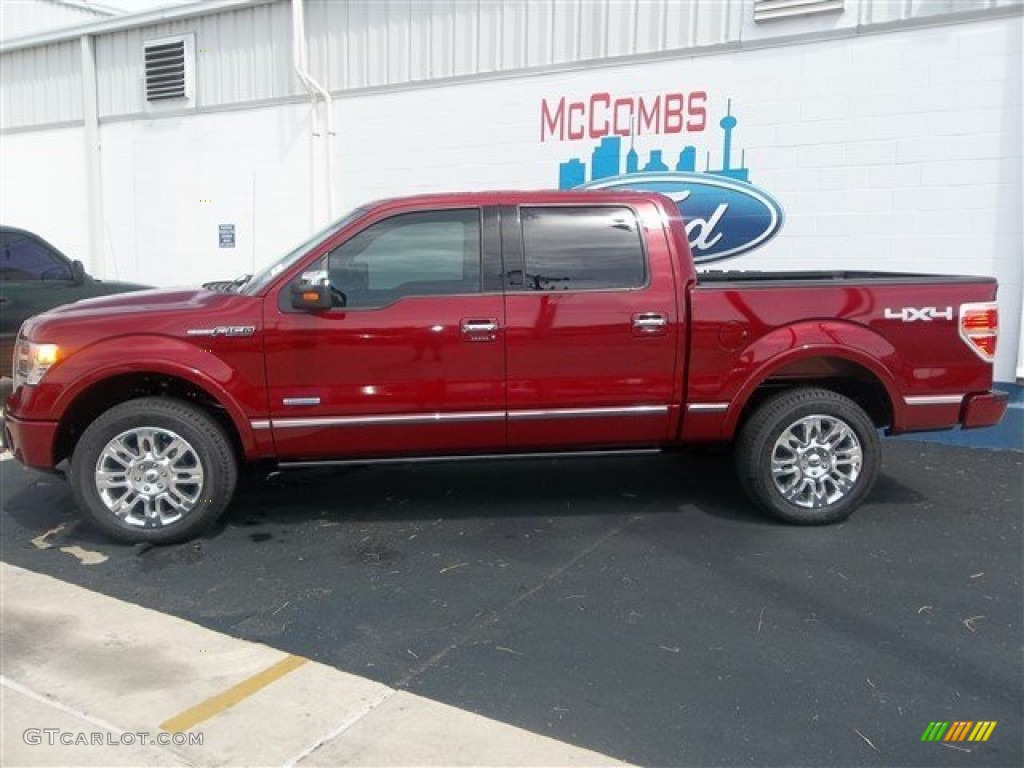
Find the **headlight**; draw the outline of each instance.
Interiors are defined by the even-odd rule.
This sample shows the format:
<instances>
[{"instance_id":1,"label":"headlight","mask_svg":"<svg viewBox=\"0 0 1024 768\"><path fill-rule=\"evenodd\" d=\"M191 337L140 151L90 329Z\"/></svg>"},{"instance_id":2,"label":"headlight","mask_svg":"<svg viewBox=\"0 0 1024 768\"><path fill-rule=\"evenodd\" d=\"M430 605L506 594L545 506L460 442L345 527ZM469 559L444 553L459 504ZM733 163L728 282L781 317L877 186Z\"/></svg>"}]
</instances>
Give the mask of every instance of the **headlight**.
<instances>
[{"instance_id":1,"label":"headlight","mask_svg":"<svg viewBox=\"0 0 1024 768\"><path fill-rule=\"evenodd\" d=\"M15 348L14 361L12 376L15 390L22 385L35 385L39 383L48 369L58 362L61 356L59 346L54 344L45 344L30 342L22 339L18 341Z\"/></svg>"}]
</instances>

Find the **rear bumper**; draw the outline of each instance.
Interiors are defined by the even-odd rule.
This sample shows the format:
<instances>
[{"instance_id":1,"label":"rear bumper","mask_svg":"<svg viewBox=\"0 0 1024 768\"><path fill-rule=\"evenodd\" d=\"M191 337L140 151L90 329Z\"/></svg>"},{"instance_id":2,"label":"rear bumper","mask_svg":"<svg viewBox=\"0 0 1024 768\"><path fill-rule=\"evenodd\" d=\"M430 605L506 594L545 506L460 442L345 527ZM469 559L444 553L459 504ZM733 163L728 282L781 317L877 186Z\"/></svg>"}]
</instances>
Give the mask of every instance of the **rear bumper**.
<instances>
[{"instance_id":1,"label":"rear bumper","mask_svg":"<svg viewBox=\"0 0 1024 768\"><path fill-rule=\"evenodd\" d=\"M892 434L948 430L957 428L972 429L996 425L1002 418L1008 406L1008 393L1001 391L992 390L965 394L913 395L904 398L904 407L898 415L896 424L887 433Z\"/></svg>"},{"instance_id":2,"label":"rear bumper","mask_svg":"<svg viewBox=\"0 0 1024 768\"><path fill-rule=\"evenodd\" d=\"M24 421L5 413L3 420L3 446L12 453L17 460L26 465L38 469L53 470L53 448L58 426L57 422L41 421Z\"/></svg>"},{"instance_id":3,"label":"rear bumper","mask_svg":"<svg viewBox=\"0 0 1024 768\"><path fill-rule=\"evenodd\" d=\"M963 402L960 417L960 423L964 429L970 429L988 427L997 424L1003 417L1007 408L1009 396L1007 392L997 391L967 395Z\"/></svg>"}]
</instances>

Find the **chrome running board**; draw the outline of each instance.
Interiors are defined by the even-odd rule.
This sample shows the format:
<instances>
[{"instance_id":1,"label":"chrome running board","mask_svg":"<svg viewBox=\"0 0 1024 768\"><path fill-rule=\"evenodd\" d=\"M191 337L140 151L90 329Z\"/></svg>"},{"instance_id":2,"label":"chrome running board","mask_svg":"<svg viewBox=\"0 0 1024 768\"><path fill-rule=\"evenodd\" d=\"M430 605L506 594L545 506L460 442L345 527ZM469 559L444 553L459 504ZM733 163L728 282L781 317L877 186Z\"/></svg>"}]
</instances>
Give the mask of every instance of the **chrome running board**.
<instances>
[{"instance_id":1,"label":"chrome running board","mask_svg":"<svg viewBox=\"0 0 1024 768\"><path fill-rule=\"evenodd\" d=\"M661 448L643 448L639 449L617 449L550 452L451 455L376 458L294 461L278 462L277 466L281 469L296 469L326 467L373 465L424 464L472 461L557 459L570 458L592 458L655 455L663 452Z\"/></svg>"}]
</instances>

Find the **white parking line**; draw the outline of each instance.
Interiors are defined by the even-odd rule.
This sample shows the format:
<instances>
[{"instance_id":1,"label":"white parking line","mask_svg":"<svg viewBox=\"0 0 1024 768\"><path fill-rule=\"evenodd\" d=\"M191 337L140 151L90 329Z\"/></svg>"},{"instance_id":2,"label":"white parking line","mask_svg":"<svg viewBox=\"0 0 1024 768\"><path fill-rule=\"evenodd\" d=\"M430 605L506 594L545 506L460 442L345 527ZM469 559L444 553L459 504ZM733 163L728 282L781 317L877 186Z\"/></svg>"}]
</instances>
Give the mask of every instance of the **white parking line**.
<instances>
[{"instance_id":1,"label":"white parking line","mask_svg":"<svg viewBox=\"0 0 1024 768\"><path fill-rule=\"evenodd\" d=\"M65 705L49 696L35 691L28 687L9 679L5 676L0 675L0 686L10 689L64 713L98 727L112 732L119 735L127 732L113 724L75 708Z\"/></svg>"},{"instance_id":2,"label":"white parking line","mask_svg":"<svg viewBox=\"0 0 1024 768\"><path fill-rule=\"evenodd\" d=\"M343 722L337 727L317 740L297 755L284 763L284 768L295 768L298 764L329 742L346 732L397 693L395 690L391 689L367 703L362 710Z\"/></svg>"}]
</instances>

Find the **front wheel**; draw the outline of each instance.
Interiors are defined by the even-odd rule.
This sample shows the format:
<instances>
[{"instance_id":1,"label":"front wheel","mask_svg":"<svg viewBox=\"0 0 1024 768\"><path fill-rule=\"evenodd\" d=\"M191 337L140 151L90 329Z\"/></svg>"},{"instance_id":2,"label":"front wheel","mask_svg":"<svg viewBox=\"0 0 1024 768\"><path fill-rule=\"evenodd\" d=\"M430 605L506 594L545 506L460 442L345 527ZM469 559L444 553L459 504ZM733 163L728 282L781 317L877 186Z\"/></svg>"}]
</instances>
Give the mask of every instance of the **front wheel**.
<instances>
[{"instance_id":1,"label":"front wheel","mask_svg":"<svg viewBox=\"0 0 1024 768\"><path fill-rule=\"evenodd\" d=\"M70 482L82 515L112 538L124 542L174 543L191 538L217 520L229 504L237 483L237 464L231 444L223 429L207 413L185 402L164 398L141 398L117 405L96 419L86 430L72 453Z\"/></svg>"},{"instance_id":2,"label":"front wheel","mask_svg":"<svg viewBox=\"0 0 1024 768\"><path fill-rule=\"evenodd\" d=\"M739 479L749 496L773 516L786 522L807 525L837 523L849 517L871 490L879 470L880 442L875 426L862 408L853 401L830 390L803 388L781 393L763 403L743 427L736 449Z\"/></svg>"}]
</instances>

